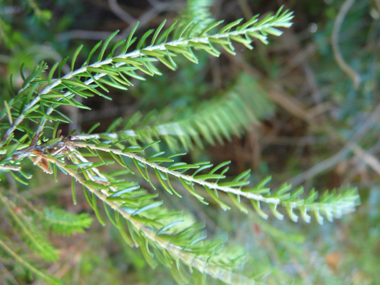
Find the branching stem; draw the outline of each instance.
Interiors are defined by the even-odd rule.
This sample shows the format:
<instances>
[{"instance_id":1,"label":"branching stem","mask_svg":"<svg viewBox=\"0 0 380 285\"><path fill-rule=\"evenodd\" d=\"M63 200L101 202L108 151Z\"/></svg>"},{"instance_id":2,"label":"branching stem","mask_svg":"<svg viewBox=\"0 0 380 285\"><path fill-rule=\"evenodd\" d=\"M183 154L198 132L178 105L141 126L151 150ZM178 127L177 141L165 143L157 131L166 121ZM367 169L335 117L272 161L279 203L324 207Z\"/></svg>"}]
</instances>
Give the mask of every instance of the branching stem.
<instances>
[{"instance_id":1,"label":"branching stem","mask_svg":"<svg viewBox=\"0 0 380 285\"><path fill-rule=\"evenodd\" d=\"M113 63L113 58L137 58L146 55L140 51L144 51L166 50L166 46L173 46L188 45L192 42L197 43L209 44L209 39L217 39L228 38L231 36L237 36L244 35L250 32L256 32L271 27L281 26L281 24L276 25L276 23L267 23L257 27L253 27L245 29L232 31L219 34L187 39L182 38L174 41L153 46L149 46L142 49L120 55L98 62L85 66L67 74L61 78L56 79L48 85L32 100L25 106L22 112L14 122L7 130L4 135L0 144L1 147L16 128L25 118L25 113L38 103L41 99L41 95L47 94L62 83L62 79L70 79L79 74L87 72L88 67L96 68ZM39 126L37 132L42 130L47 120L44 116ZM95 80L103 77L107 75L106 73L99 73L94 76ZM85 85L89 85L95 81L91 78L84 82ZM54 108L50 107L45 114L49 115L53 112ZM114 65L118 67L125 65L125 62L119 62ZM63 94L63 97L67 97L73 93L68 91ZM20 92L24 90L21 88Z\"/></svg>"},{"instance_id":2,"label":"branching stem","mask_svg":"<svg viewBox=\"0 0 380 285\"><path fill-rule=\"evenodd\" d=\"M126 220L130 221L136 230L143 232L144 236L164 249L177 258L181 259L184 263L195 268L201 272L207 273L209 275L225 282L229 282L233 279L239 281L235 284L248 284L254 282L243 276L235 274L228 270L225 270L218 266L208 264L208 262L199 257L195 254L186 251L180 247L173 244L162 238L141 222L133 218L132 215L123 210L120 204L116 202L108 200L107 197L111 195L104 189L100 190L85 183L86 181L77 173L74 170L67 168L65 164L50 156L44 156L45 159L63 169L71 176L75 178L79 183L86 187L89 191L93 193L102 201L111 207L115 211L121 214Z\"/></svg>"}]
</instances>

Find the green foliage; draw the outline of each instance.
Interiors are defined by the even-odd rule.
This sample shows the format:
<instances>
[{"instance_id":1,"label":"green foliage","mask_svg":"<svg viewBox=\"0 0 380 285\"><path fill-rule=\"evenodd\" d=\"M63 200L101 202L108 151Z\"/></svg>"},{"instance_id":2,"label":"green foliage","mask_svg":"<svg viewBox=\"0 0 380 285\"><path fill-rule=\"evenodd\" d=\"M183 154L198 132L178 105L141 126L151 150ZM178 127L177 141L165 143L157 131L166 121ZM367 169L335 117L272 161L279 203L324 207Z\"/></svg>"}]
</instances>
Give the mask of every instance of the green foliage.
<instances>
[{"instance_id":1,"label":"green foliage","mask_svg":"<svg viewBox=\"0 0 380 285\"><path fill-rule=\"evenodd\" d=\"M193 28L192 33L195 34L200 32L206 27L214 21L210 12L210 8L213 4L211 0L194 0L192 1L187 1L184 11L182 11L181 16L178 20L184 26L192 22L197 23L197 25Z\"/></svg>"},{"instance_id":2,"label":"green foliage","mask_svg":"<svg viewBox=\"0 0 380 285\"><path fill-rule=\"evenodd\" d=\"M61 209L55 208L45 208L41 217L44 226L51 230L54 234L63 235L61 234L70 235L76 232L84 232L84 228L88 228L91 224L92 220L87 213L83 213L78 215L74 215Z\"/></svg>"},{"instance_id":3,"label":"green foliage","mask_svg":"<svg viewBox=\"0 0 380 285\"><path fill-rule=\"evenodd\" d=\"M104 42L100 41L87 55L81 67L76 69L83 46L77 48L71 60L67 57L49 68L43 61L27 74L21 65L20 74L23 83L18 91L12 86L13 97L3 102L4 106L0 114L2 139L0 143L0 170L26 186L31 176L23 170L24 160L28 158L45 172L58 177L59 171L70 177L74 203L77 195L76 183L82 184L84 196L101 225L106 225L106 217L129 246L139 247L147 263L154 268L160 263L169 269L177 283L201 282L205 274L226 283L241 284L252 284L261 278L236 272L247 259L244 249L225 246L225 238L207 238L203 223L197 223L191 215L169 209L157 198L167 194L174 200L189 194L202 204L216 203L225 211L233 206L247 214L252 207L262 218L268 218L266 207L281 221L285 216L279 211L286 211L290 219L297 223L299 214L305 222L311 222L310 212L321 225L325 216L330 221L354 210L359 198L355 187L346 187L336 191L327 191L319 197L315 189L304 195L302 186L294 190L285 183L273 192L269 189L270 176L253 186L248 186L252 180L249 169L236 177L228 177L230 161L223 162L216 166L209 162L187 163L179 159L184 153L167 154L158 147L161 138L171 151L187 150L230 139L233 134L239 136L252 124L272 113L273 106L255 81L242 74L235 86L220 98L206 102L194 113L180 118L152 113L137 124L139 112L122 127L122 119L118 119L109 125L105 133L94 134L96 125L86 133L61 136L58 132L59 125L72 122L59 108L66 106L83 109L91 109L76 96L86 99L97 95L111 101L110 88L128 90L133 80L146 80L144 76L162 75L157 66L160 62L171 70L177 69L176 57L182 56L193 63L198 63L197 51L201 50L215 57L220 55L218 48L235 56L235 44L240 44L252 50L253 39L268 44L268 36L279 36L283 33L278 29L291 27L292 12L280 10L274 15L269 14L261 20L256 16L245 22L241 19L221 27L222 21L211 20L207 11L208 1L193 1L187 9L183 19L166 29L164 20L156 30L150 30L139 38L135 37L138 23L126 39L113 43L118 31L111 34ZM49 244L42 231L23 211L16 213L12 202L6 196L0 196L21 238L41 259L51 262L57 260L58 254L55 248ZM61 235L70 235L88 228L92 221L87 214L74 215L60 209L49 207L41 212L27 203L36 221L40 221L44 230ZM0 246L36 274L47 280L52 281L36 269L1 241ZM115 172L104 172L114 163L123 169ZM63 68L67 63L71 70L64 75ZM146 189L140 187L140 177L145 181ZM40 10L33 7L37 16Z\"/></svg>"},{"instance_id":4,"label":"green foliage","mask_svg":"<svg viewBox=\"0 0 380 285\"><path fill-rule=\"evenodd\" d=\"M11 249L7 244L3 242L3 239L0 239L0 248L8 255L13 259L15 263L19 263L21 265L32 274L36 276L40 279L42 279L51 283L52 284L60 284L59 280L52 277L46 274L41 271L34 265L29 262L24 258Z\"/></svg>"},{"instance_id":5,"label":"green foliage","mask_svg":"<svg viewBox=\"0 0 380 285\"><path fill-rule=\"evenodd\" d=\"M180 151L183 147L186 151L195 147L203 148L205 140L208 144L215 145L215 140L222 145L224 139L231 140L231 135L241 136L250 125L257 122L273 113L274 106L265 93L261 90L256 81L252 80L248 75L242 74L238 79L235 86L221 96L216 97L199 105L196 109L183 107L179 112L173 113L171 108L167 108L160 112L153 110L144 117L140 113L136 113L128 122L124 124L123 130L116 131L122 123L119 119L110 125L106 133L91 135L74 135L72 138L76 140L82 140L91 138L118 139L127 139L132 143L136 145L138 141L149 144L159 139L164 140L171 151ZM158 150L159 144L154 144L154 149ZM172 117L176 114L182 116L178 118ZM254 96L249 90L255 90Z\"/></svg>"},{"instance_id":6,"label":"green foliage","mask_svg":"<svg viewBox=\"0 0 380 285\"><path fill-rule=\"evenodd\" d=\"M132 84L125 76L145 80L135 72L140 71L149 75L161 74L153 64L157 59L170 68L175 70L176 66L173 58L178 54L185 56L188 60L197 63L197 58L193 53L192 48L204 50L210 54L216 56L220 54L212 44L219 44L227 51L234 54L231 40L244 44L247 48L251 48L252 36L267 44L267 34L278 36L282 33L275 27L290 27L291 13L279 11L276 15L269 15L259 22L256 16L246 23L239 26L240 21L226 26L217 33L209 34L216 24L211 24L202 30L197 37L190 38L190 33L195 23L180 29L174 25L164 32L161 31L162 27L157 29L150 46L145 43L146 39L152 32L146 32L137 43L137 50L127 53L130 46L138 40L133 35L137 24L127 39L122 45L120 54L116 56L112 52L102 61L106 49L110 41L115 36L115 32L104 42L96 63L90 64L92 54L102 45L101 41L92 49L83 67L66 75L62 78L51 80L55 70L60 74L68 58L63 59L60 64L51 70L47 79L39 78L48 66L42 62L26 79L21 68L20 73L24 81L21 89L13 99L6 103L13 111L7 124L2 125L3 129L9 128L4 135L3 145L10 141L11 135L16 129L26 131L20 124L28 113L34 119L41 119L42 121L38 130L40 132L47 119L68 123L70 120L58 112L56 108L61 105L69 105L79 108L87 108L73 98L74 93L86 99L94 94L111 99L95 88L99 87L108 93L109 92L105 85L124 90ZM45 87L33 97L37 85ZM167 41L173 31L173 38L171 42ZM62 91L64 95L61 100L53 100L60 97ZM6 115L6 110L2 111L0 118ZM58 113L56 117L49 116L54 112ZM48 108L46 112L43 112L44 108ZM13 121L13 116L18 118ZM80 79L86 80L83 83Z\"/></svg>"},{"instance_id":7,"label":"green foliage","mask_svg":"<svg viewBox=\"0 0 380 285\"><path fill-rule=\"evenodd\" d=\"M52 262L58 260L58 253L55 248L51 245L38 229L29 221L28 217L21 212L17 213L14 210L11 206L14 205L5 197L1 195L1 200L8 211L16 228L20 231L22 237L30 248L42 258L43 260Z\"/></svg>"}]
</instances>

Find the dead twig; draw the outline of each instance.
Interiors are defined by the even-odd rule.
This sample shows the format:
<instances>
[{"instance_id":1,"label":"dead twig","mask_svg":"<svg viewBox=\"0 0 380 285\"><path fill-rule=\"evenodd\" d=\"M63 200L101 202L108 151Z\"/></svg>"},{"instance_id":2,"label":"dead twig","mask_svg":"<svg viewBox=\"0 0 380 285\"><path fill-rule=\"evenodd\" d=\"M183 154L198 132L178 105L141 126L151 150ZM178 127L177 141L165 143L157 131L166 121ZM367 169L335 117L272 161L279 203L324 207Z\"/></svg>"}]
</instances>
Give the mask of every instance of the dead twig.
<instances>
[{"instance_id":1,"label":"dead twig","mask_svg":"<svg viewBox=\"0 0 380 285\"><path fill-rule=\"evenodd\" d=\"M305 172L300 174L289 180L289 183L295 186L299 185L304 181L312 178L321 173L334 166L341 161L345 159L350 152L354 149L357 144L366 134L373 125L376 120L378 120L379 116L380 108L380 104L379 104L363 124L360 129L356 132L348 143L337 153L331 157L322 161Z\"/></svg>"},{"instance_id":2,"label":"dead twig","mask_svg":"<svg viewBox=\"0 0 380 285\"><path fill-rule=\"evenodd\" d=\"M122 20L129 24L130 25L132 25L137 22L137 20L124 10L121 8L117 2L117 0L109 0L108 2L111 11Z\"/></svg>"},{"instance_id":3,"label":"dead twig","mask_svg":"<svg viewBox=\"0 0 380 285\"><path fill-rule=\"evenodd\" d=\"M288 112L294 116L306 122L310 123L310 117L309 110L298 100L294 97L292 97L284 92L278 85L273 85L273 82L270 87L263 89L268 90L268 95L271 100L280 106ZM226 52L221 52L232 62L249 74L258 79L263 79L264 76L256 69L244 61L242 57L238 53L235 57Z\"/></svg>"},{"instance_id":4,"label":"dead twig","mask_svg":"<svg viewBox=\"0 0 380 285\"><path fill-rule=\"evenodd\" d=\"M380 14L380 0L374 0L376 8L377 8L379 12Z\"/></svg>"},{"instance_id":5,"label":"dead twig","mask_svg":"<svg viewBox=\"0 0 380 285\"><path fill-rule=\"evenodd\" d=\"M331 40L333 52L334 57L338 64L341 69L352 79L355 90L359 87L360 83L360 76L345 62L343 58L338 44L339 40L339 32L342 24L347 13L353 4L354 4L355 0L346 0L339 11L338 15L335 20Z\"/></svg>"},{"instance_id":6,"label":"dead twig","mask_svg":"<svg viewBox=\"0 0 380 285\"><path fill-rule=\"evenodd\" d=\"M359 158L367 165L378 174L380 175L380 163L378 159L373 155L367 151L362 149L360 146L355 146L353 150L354 154Z\"/></svg>"}]
</instances>

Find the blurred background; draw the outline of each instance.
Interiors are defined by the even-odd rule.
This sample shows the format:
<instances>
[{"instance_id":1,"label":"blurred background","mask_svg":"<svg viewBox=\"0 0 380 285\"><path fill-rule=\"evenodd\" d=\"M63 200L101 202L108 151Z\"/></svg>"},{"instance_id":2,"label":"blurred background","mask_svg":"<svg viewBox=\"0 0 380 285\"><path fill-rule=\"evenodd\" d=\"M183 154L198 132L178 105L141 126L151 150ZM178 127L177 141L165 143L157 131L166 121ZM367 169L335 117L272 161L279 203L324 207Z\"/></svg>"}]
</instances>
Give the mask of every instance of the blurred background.
<instances>
[{"instance_id":1,"label":"blurred background","mask_svg":"<svg viewBox=\"0 0 380 285\"><path fill-rule=\"evenodd\" d=\"M240 18L250 19L254 15L276 12L281 5L294 12L293 26L278 38L271 38L267 46L257 41L252 51L236 44L237 56L223 52L219 58L211 58L205 53L197 52L200 62L196 65L178 57L178 72L159 65L162 76L150 77L145 81L133 80L134 86L127 91L111 90L112 102L95 96L83 102L93 110L62 109L74 123L61 126L63 133L87 131L97 122L101 124L97 131L105 131L114 120L120 117L134 122L133 128L140 129L161 123L188 120L200 112L211 112L214 105L236 93L247 102L254 117L242 135L218 140L212 145L206 142L203 148L196 145L191 146L186 157L188 161L210 161L216 164L231 159L230 175L235 175L249 168L253 170L253 184L271 174L273 186L289 183L318 191L337 188L349 184L359 189L361 203L356 212L330 223L326 221L322 226L313 221L309 225L302 221L296 224L287 219L280 221L271 216L266 222L253 211L246 215L235 208L225 213L217 205L203 206L194 199L173 199L160 194L169 207L180 210L185 209L206 224L209 236L228 235L230 243L240 243L250 255L243 270L246 275L259 277L267 284L380 284L380 164L378 158L380 150L380 97L379 90L380 0L288 0L210 0L205 2L211 17L228 23ZM139 20L138 35L158 26L165 18L171 25L188 4L183 0L82 0L23 0L0 0L0 86L2 101L10 96L9 77L12 73L15 87L20 88L19 68L23 63L26 73L42 60L52 64L73 53L79 44L85 45L76 62L81 63L95 44L119 28L118 40L126 37ZM45 271L64 280L64 284L175 284L168 270L161 265L153 271L144 260L140 251L124 244L117 230L94 221L88 231L68 237L51 237L52 243L60 249L60 258L57 263L45 266ZM92 212L84 197L78 196L78 205L72 206L70 178L60 175L58 184L39 170L29 187L21 187L14 182L10 184L28 201L39 207L55 204L74 213ZM7 258L0 260L0 276L9 276L11 284L40 284L32 281ZM2 221L0 226L2 233L8 233L9 225ZM71 71L68 65L63 71Z\"/></svg>"}]
</instances>

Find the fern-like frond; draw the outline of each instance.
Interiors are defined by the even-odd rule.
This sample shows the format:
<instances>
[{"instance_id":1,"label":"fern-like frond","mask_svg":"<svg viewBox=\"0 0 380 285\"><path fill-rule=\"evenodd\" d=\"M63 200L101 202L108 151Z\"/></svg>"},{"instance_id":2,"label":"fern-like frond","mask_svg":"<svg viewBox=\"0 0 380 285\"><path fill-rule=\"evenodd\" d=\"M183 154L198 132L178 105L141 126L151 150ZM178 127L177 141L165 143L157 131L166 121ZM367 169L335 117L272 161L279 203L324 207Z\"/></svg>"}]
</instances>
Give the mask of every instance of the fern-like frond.
<instances>
[{"instance_id":1,"label":"fern-like frond","mask_svg":"<svg viewBox=\"0 0 380 285\"><path fill-rule=\"evenodd\" d=\"M73 214L62 209L55 207L45 207L42 211L38 209L31 203L22 196L17 193L12 193L17 199L21 200L23 205L30 209L33 215L31 216L36 224L42 224L43 227L48 230L50 229L54 234L63 235L70 235L76 232L84 232L84 229L89 227L92 222L92 218L89 217L88 213Z\"/></svg>"},{"instance_id":2,"label":"fern-like frond","mask_svg":"<svg viewBox=\"0 0 380 285\"><path fill-rule=\"evenodd\" d=\"M92 220L87 213L77 214L75 215L61 209L49 207L44 209L43 213L39 215L44 226L49 229L55 234L63 235L70 235L76 232L84 232L84 229L90 227Z\"/></svg>"},{"instance_id":3,"label":"fern-like frond","mask_svg":"<svg viewBox=\"0 0 380 285\"><path fill-rule=\"evenodd\" d=\"M258 85L254 79L243 73L236 83L235 87L230 90L223 96L217 96L212 100L202 103L195 111L180 119L176 120L170 120L170 113L173 117L173 111L169 109L167 113L151 115L154 120L139 127L117 131L113 131L116 127L109 128L112 132L97 134L72 135L72 140L82 140L106 138L113 139L128 139L133 143L141 142L149 144L159 139L163 139L172 151L178 151L181 147L187 150L195 147L204 148L204 141L214 146L215 140L222 145L224 139L230 140L232 135L240 136L244 131L250 128L251 123L256 122L266 117L273 112L274 106L266 94ZM132 124L127 123L124 127L129 128ZM115 124L121 125L121 121L118 119ZM165 118L166 122L160 122L160 118Z\"/></svg>"}]
</instances>

